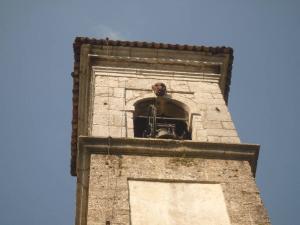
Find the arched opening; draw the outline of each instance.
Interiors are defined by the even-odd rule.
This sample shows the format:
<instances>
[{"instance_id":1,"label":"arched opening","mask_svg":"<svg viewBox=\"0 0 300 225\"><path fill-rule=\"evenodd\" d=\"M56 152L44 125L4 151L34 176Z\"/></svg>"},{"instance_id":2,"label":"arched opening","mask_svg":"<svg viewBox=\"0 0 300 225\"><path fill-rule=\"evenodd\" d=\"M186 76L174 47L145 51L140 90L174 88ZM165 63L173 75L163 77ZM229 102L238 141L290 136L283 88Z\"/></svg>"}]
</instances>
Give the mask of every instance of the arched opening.
<instances>
[{"instance_id":1,"label":"arched opening","mask_svg":"<svg viewBox=\"0 0 300 225\"><path fill-rule=\"evenodd\" d=\"M191 139L191 135L189 131L188 122L189 114L187 108L181 102L173 100L168 98L162 97L155 98L150 98L141 100L135 104L134 121L134 137L154 138L175 139L184 140Z\"/></svg>"}]
</instances>

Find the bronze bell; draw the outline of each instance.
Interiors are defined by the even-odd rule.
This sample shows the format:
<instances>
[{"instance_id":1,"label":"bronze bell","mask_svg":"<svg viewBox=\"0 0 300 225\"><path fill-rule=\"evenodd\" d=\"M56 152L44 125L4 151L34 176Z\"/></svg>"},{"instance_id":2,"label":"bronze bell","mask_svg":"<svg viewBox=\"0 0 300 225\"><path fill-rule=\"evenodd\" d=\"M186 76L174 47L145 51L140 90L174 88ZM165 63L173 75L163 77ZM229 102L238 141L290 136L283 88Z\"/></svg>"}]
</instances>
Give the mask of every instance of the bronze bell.
<instances>
[{"instance_id":1,"label":"bronze bell","mask_svg":"<svg viewBox=\"0 0 300 225\"><path fill-rule=\"evenodd\" d=\"M177 136L176 136L174 127L172 126L164 126L166 127L162 127L157 130L156 138L172 139L176 139Z\"/></svg>"}]
</instances>

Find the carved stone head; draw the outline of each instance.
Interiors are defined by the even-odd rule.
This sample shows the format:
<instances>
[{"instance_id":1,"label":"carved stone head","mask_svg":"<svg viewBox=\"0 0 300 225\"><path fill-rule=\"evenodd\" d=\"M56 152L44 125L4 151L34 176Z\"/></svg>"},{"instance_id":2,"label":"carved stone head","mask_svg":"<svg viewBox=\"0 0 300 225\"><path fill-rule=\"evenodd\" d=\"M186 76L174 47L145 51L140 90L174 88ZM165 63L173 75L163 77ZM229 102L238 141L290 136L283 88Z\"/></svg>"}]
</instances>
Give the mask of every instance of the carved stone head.
<instances>
[{"instance_id":1,"label":"carved stone head","mask_svg":"<svg viewBox=\"0 0 300 225\"><path fill-rule=\"evenodd\" d=\"M161 82L157 83L153 85L152 84L152 89L154 92L156 96L163 96L165 95L167 91L166 86L164 83L159 83Z\"/></svg>"}]
</instances>

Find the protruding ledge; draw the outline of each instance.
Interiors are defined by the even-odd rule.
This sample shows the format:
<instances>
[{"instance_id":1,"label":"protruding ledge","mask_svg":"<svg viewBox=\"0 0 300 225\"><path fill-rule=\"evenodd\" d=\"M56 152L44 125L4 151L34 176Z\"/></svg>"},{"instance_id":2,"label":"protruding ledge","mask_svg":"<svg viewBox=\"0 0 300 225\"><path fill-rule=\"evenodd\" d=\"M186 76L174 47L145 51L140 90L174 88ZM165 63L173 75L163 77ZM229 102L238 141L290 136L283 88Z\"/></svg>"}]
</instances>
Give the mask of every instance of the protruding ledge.
<instances>
[{"instance_id":1,"label":"protruding ledge","mask_svg":"<svg viewBox=\"0 0 300 225\"><path fill-rule=\"evenodd\" d=\"M254 177L255 175L260 146L253 144L239 144L217 143L205 142L183 141L163 139L128 138L97 137L80 136L79 139L79 155L78 160L87 153L90 154L107 154L118 155L122 154L127 155L141 155L150 156L173 157L188 157L216 159L231 160L238 160L247 161L250 163L253 175ZM76 164L81 168L79 160Z\"/></svg>"}]
</instances>

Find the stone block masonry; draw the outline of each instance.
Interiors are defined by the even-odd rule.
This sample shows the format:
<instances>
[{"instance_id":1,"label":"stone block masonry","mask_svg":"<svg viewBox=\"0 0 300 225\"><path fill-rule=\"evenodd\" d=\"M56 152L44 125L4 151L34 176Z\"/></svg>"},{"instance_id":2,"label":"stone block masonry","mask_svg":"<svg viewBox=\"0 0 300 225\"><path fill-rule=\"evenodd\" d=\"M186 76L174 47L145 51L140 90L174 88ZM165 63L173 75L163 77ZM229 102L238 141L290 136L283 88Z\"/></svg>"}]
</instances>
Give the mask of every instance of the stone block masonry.
<instances>
[{"instance_id":1,"label":"stone block masonry","mask_svg":"<svg viewBox=\"0 0 300 225\"><path fill-rule=\"evenodd\" d=\"M138 101L145 98L152 98L156 97L150 88L154 83L161 82L167 84L168 94L168 98L182 102L187 105L190 116L189 124L192 131L192 140L197 141L234 143L240 143L239 138L234 126L225 101L222 96L220 87L217 83L204 80L187 80L183 77L180 77L175 80L159 76L166 71L156 70L144 70L140 68L119 68L116 72L114 68L101 66L103 67L94 67L95 83L93 111L92 136L103 136L108 135L114 137L133 137L132 126L133 117L127 117L125 113L134 111L134 104ZM140 73L138 77L131 77L128 75ZM194 111L199 116L193 115Z\"/></svg>"},{"instance_id":2,"label":"stone block masonry","mask_svg":"<svg viewBox=\"0 0 300 225\"><path fill-rule=\"evenodd\" d=\"M134 192L130 192L130 181L157 182L166 188L165 192L171 191L174 195L166 193L165 197L170 198L165 201L163 196L157 198L162 209L167 208L162 218L172 218L172 222L168 221L159 224L186 225L190 224L182 221L180 213L185 216L193 213L193 209L188 207L180 208L184 201L177 198L189 197L192 193L184 194L191 184L195 185L194 196L198 194L200 199L206 196L205 203L199 201L198 207L207 206L214 203L220 207L223 203L225 208L218 209L220 214L216 219L214 210L202 211L197 212L199 220L194 225L206 224L213 225L227 224L236 225L265 225L270 224L253 177L253 164L258 146L235 144L228 145L220 144L195 144L191 142L175 147L178 142L161 140L159 144L153 140L149 140L109 139L94 139L88 138L82 142L80 159L85 158L87 167L82 162L79 169L88 175L89 180L81 184L88 192L81 200L87 201L87 212L86 225L101 225L108 221L112 224L125 225L142 225L132 221L132 210L137 206L132 204L142 204L146 207L150 207L148 211L153 214L151 204L147 202L134 203L130 200L137 198ZM143 216L143 210L134 211L135 221L139 221ZM215 186L210 184L215 184L219 185L221 192L215 192ZM211 196L220 196L217 198L209 197L210 193L216 193ZM174 208L167 204L180 204ZM172 208L178 213L172 215ZM221 218L225 220L219 224ZM175 187L182 188L176 191ZM110 142L110 146L104 144ZM154 221L160 218L156 217Z\"/></svg>"}]
</instances>

